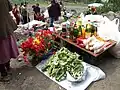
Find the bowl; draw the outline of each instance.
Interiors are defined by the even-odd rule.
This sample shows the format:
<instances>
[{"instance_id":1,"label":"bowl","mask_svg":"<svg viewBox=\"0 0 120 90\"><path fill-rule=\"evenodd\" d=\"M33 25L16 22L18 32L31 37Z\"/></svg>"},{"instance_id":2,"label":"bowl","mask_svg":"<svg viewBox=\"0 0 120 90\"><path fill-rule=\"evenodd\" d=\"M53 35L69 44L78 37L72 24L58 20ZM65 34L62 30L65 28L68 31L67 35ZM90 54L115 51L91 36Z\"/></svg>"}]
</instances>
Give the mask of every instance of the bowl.
<instances>
[{"instance_id":1,"label":"bowl","mask_svg":"<svg viewBox=\"0 0 120 90\"><path fill-rule=\"evenodd\" d=\"M81 76L76 79L71 76L69 72L67 72L67 80L71 82L80 82L85 80L87 73L87 68L85 63L83 61L82 64L84 68L82 74L81 72Z\"/></svg>"}]
</instances>

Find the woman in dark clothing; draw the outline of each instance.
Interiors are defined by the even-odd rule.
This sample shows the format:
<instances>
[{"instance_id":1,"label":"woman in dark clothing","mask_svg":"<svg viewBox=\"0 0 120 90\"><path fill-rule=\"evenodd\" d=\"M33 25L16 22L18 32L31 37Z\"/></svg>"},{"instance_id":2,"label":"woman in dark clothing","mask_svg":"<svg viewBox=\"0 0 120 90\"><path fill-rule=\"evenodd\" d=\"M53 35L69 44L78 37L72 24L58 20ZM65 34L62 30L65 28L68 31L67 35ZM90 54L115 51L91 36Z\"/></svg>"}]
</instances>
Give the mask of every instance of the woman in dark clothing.
<instances>
[{"instance_id":1,"label":"woman in dark clothing","mask_svg":"<svg viewBox=\"0 0 120 90\"><path fill-rule=\"evenodd\" d=\"M18 50L17 46L16 41L13 35L14 30L17 29L17 26L12 18L9 13L9 11L12 11L12 7L9 1L7 0L0 0L0 70L1 76L0 81L6 81L10 80L10 75L8 73L10 70L10 60L11 58L15 58L17 57L19 53L18 54Z\"/></svg>"},{"instance_id":2,"label":"woman in dark clothing","mask_svg":"<svg viewBox=\"0 0 120 90\"><path fill-rule=\"evenodd\" d=\"M33 7L34 15L34 20L37 20L37 14L40 13L40 8L38 3L37 2L36 6Z\"/></svg>"},{"instance_id":3,"label":"woman in dark clothing","mask_svg":"<svg viewBox=\"0 0 120 90\"><path fill-rule=\"evenodd\" d=\"M20 12L19 12L17 4L16 3L12 11L12 14L13 12L15 19L16 17L16 22L18 26L20 22Z\"/></svg>"},{"instance_id":4,"label":"woman in dark clothing","mask_svg":"<svg viewBox=\"0 0 120 90\"><path fill-rule=\"evenodd\" d=\"M55 2L55 0L54 0L50 2L52 3L51 4L49 8L48 6L48 11L50 19L50 27L51 27L55 26L53 25L54 21L57 21L59 17L60 15L61 17L61 9L59 4Z\"/></svg>"}]
</instances>

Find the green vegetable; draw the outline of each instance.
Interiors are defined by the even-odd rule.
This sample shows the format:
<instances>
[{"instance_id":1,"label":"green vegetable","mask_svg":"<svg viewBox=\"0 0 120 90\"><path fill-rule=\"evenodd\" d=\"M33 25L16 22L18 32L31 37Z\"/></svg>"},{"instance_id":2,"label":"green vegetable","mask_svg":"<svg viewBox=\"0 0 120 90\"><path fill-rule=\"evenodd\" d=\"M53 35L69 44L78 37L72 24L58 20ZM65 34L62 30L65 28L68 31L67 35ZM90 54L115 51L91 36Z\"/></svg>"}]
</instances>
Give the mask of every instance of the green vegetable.
<instances>
[{"instance_id":1,"label":"green vegetable","mask_svg":"<svg viewBox=\"0 0 120 90\"><path fill-rule=\"evenodd\" d=\"M56 77L54 78L58 81L61 81L65 79L67 75L66 74L66 70L62 69L58 69L60 70L58 71Z\"/></svg>"},{"instance_id":2,"label":"green vegetable","mask_svg":"<svg viewBox=\"0 0 120 90\"><path fill-rule=\"evenodd\" d=\"M77 53L73 53L71 52L67 49L63 47L64 48L62 48L58 51L57 51L55 55L51 56L48 60L45 66L45 67L42 68L42 69L43 72L47 71L47 73L48 73L50 77L54 77L57 81L61 81L65 79L66 79L67 73L65 72L69 72L71 75L72 76L76 79L81 76L82 73L84 68L81 62L83 61L78 59L79 55Z\"/></svg>"}]
</instances>

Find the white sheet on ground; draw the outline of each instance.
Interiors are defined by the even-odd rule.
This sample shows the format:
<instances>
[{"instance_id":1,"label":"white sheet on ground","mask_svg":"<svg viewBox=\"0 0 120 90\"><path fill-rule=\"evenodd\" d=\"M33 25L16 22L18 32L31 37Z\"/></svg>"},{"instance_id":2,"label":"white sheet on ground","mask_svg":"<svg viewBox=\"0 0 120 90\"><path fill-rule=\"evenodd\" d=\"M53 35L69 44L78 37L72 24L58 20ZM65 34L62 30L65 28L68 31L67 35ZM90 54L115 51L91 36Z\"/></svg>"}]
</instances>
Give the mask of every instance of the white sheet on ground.
<instances>
[{"instance_id":1,"label":"white sheet on ground","mask_svg":"<svg viewBox=\"0 0 120 90\"><path fill-rule=\"evenodd\" d=\"M64 88L68 90L85 90L92 82L102 79L104 79L106 75L105 74L100 68L93 66L84 62L86 65L87 69L87 73L86 80L83 81L79 83L72 83L67 80L61 81L62 82L58 82L53 78L49 77L47 73L42 72L41 69L45 64L46 61L43 61L37 65L36 68L41 72L51 79L52 80Z\"/></svg>"},{"instance_id":2,"label":"white sheet on ground","mask_svg":"<svg viewBox=\"0 0 120 90\"><path fill-rule=\"evenodd\" d=\"M91 6L96 7L104 6L104 4L100 3L91 3L93 4L88 4L88 6L93 7Z\"/></svg>"},{"instance_id":3,"label":"white sheet on ground","mask_svg":"<svg viewBox=\"0 0 120 90\"><path fill-rule=\"evenodd\" d=\"M26 30L27 28L30 29L34 26L32 25L38 24L42 25L41 26L45 24L47 24L41 21L33 20L29 22L29 23L21 25L18 25L18 27L24 27Z\"/></svg>"}]
</instances>

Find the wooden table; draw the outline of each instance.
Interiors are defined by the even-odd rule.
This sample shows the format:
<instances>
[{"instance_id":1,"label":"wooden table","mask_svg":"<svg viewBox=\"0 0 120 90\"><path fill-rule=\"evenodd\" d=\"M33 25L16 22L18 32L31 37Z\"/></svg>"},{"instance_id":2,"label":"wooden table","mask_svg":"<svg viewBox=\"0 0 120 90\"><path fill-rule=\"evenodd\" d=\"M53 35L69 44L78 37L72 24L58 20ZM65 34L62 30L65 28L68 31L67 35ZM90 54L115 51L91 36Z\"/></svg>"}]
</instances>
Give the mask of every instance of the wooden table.
<instances>
[{"instance_id":1,"label":"wooden table","mask_svg":"<svg viewBox=\"0 0 120 90\"><path fill-rule=\"evenodd\" d=\"M86 53L90 55L91 56L96 59L97 58L110 48L114 46L116 43L115 41L110 41L111 44L107 46L104 50L105 51L100 52L99 54L95 54L95 53L86 49L79 46L71 40L66 38L64 38L58 34L55 34L57 38L58 38L62 41L60 42L62 47L63 46L65 45L63 43L65 42L74 46Z\"/></svg>"}]
</instances>

